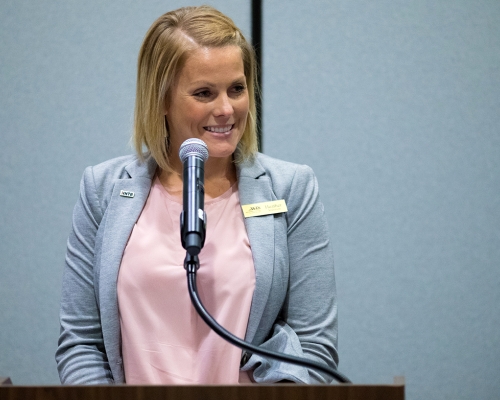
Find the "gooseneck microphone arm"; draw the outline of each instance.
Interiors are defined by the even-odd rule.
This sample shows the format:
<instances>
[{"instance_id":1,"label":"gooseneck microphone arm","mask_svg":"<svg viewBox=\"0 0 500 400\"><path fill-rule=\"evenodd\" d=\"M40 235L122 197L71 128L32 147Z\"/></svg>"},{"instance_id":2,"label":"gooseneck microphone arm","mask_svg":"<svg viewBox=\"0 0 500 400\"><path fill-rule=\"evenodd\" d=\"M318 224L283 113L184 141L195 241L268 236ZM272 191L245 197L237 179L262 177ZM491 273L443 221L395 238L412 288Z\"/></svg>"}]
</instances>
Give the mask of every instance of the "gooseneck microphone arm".
<instances>
[{"instance_id":1,"label":"gooseneck microphone arm","mask_svg":"<svg viewBox=\"0 0 500 400\"><path fill-rule=\"evenodd\" d=\"M329 375L339 383L352 383L349 379L335 369L323 364L310 360L280 353L275 352L252 345L234 335L221 326L217 322L208 312L203 305L198 295L196 283L196 273L199 266L199 261L197 256L192 256L187 252L183 267L186 269L188 289L192 304L198 313L208 326L224 339L230 343L248 352L258 354L262 356L320 371Z\"/></svg>"}]
</instances>

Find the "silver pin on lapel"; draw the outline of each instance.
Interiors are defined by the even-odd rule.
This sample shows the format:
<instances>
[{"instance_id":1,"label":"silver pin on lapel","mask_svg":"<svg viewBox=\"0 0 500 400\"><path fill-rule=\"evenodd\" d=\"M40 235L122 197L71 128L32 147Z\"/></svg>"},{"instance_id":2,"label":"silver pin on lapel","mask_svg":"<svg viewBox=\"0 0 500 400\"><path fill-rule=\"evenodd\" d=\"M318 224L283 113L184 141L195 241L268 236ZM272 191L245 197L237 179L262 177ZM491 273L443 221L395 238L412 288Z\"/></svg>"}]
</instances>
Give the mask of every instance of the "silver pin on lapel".
<instances>
[{"instance_id":1,"label":"silver pin on lapel","mask_svg":"<svg viewBox=\"0 0 500 400\"><path fill-rule=\"evenodd\" d=\"M133 198L135 195L135 193L131 191L121 190L120 192L120 196L124 197Z\"/></svg>"}]
</instances>

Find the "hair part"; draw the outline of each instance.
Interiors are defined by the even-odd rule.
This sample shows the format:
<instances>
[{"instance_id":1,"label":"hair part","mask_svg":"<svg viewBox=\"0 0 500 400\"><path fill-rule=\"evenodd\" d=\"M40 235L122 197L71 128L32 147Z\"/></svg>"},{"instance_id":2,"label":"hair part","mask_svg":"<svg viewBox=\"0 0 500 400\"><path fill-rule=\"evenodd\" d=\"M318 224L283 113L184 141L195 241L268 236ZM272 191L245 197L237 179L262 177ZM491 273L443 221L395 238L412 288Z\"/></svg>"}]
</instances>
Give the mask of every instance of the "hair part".
<instances>
[{"instance_id":1,"label":"hair part","mask_svg":"<svg viewBox=\"0 0 500 400\"><path fill-rule=\"evenodd\" d=\"M234 156L235 163L240 163L255 156L258 149L256 127L256 68L254 50L231 19L214 8L209 6L187 7L168 12L157 19L147 32L139 53L133 140L134 145L140 159L145 160L144 146L162 170L171 171L168 146L170 133L165 113L169 96L191 51L201 47L212 47L237 46L241 51L249 99L249 111L245 128Z\"/></svg>"}]
</instances>

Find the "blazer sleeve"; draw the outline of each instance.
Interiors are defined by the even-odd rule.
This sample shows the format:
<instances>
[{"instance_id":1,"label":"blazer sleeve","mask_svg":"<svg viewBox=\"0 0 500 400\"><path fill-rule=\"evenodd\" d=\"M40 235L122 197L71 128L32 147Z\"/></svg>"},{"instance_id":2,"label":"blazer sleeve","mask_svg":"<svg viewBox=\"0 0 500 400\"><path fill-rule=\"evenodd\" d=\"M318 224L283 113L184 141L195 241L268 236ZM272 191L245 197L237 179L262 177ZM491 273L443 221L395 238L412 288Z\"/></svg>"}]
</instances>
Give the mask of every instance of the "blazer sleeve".
<instances>
[{"instance_id":1,"label":"blazer sleeve","mask_svg":"<svg viewBox=\"0 0 500 400\"><path fill-rule=\"evenodd\" d=\"M336 369L338 364L337 341L337 302L332 250L330 244L329 233L323 205L320 200L317 181L312 169L306 166L298 166L285 197L287 205L287 242L289 261L289 280L288 289L281 313L274 325L270 338L259 346L299 357L305 357ZM254 353L241 370L254 369L253 376L257 382L274 382L286 380L302 383L332 383L332 377L319 371L260 357Z\"/></svg>"},{"instance_id":2,"label":"blazer sleeve","mask_svg":"<svg viewBox=\"0 0 500 400\"><path fill-rule=\"evenodd\" d=\"M68 239L65 267L63 277L61 306L60 313L60 334L56 356L56 361L61 383L66 384L103 384L114 383L104 347L98 303L98 294L95 286L94 255L97 233L103 215L103 211L96 191L92 167L88 167L85 171L80 186L80 194L73 213L72 230Z\"/></svg>"},{"instance_id":3,"label":"blazer sleeve","mask_svg":"<svg viewBox=\"0 0 500 400\"><path fill-rule=\"evenodd\" d=\"M315 361L326 364L333 368L337 368L338 363L337 342L337 306L336 287L332 252L330 242L330 237L323 205L319 197L318 183L311 168L304 166L299 166L295 175L288 200L289 207L288 218L288 242L290 278L289 288L283 311L284 320L296 334L306 357ZM311 383L329 382L333 378L313 370L309 370Z\"/></svg>"}]
</instances>

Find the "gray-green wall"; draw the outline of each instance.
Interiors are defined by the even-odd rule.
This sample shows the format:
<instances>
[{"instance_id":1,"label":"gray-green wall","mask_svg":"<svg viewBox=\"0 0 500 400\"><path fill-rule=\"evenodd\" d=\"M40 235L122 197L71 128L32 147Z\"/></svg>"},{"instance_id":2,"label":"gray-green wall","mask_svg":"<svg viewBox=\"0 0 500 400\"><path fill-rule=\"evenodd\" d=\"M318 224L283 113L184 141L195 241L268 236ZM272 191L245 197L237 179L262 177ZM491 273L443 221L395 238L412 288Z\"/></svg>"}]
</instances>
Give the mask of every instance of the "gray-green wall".
<instances>
[{"instance_id":1,"label":"gray-green wall","mask_svg":"<svg viewBox=\"0 0 500 400\"><path fill-rule=\"evenodd\" d=\"M284 2L264 1L264 153L313 167L318 177L334 243L340 314L340 369L357 383L390 383L394 375L406 375L407 399L496 399L500 392L500 289L500 3L496 1L304 1L292 0ZM163 12L192 2L65 0L38 2L21 0L0 2L0 222L0 376L9 376L18 384L57 384L54 356L58 333L58 307L66 241L81 174L86 166L132 151L129 146L135 85L135 63L141 40L152 21ZM210 2L231 16L244 31L250 33L250 2L221 0Z\"/></svg>"}]
</instances>

